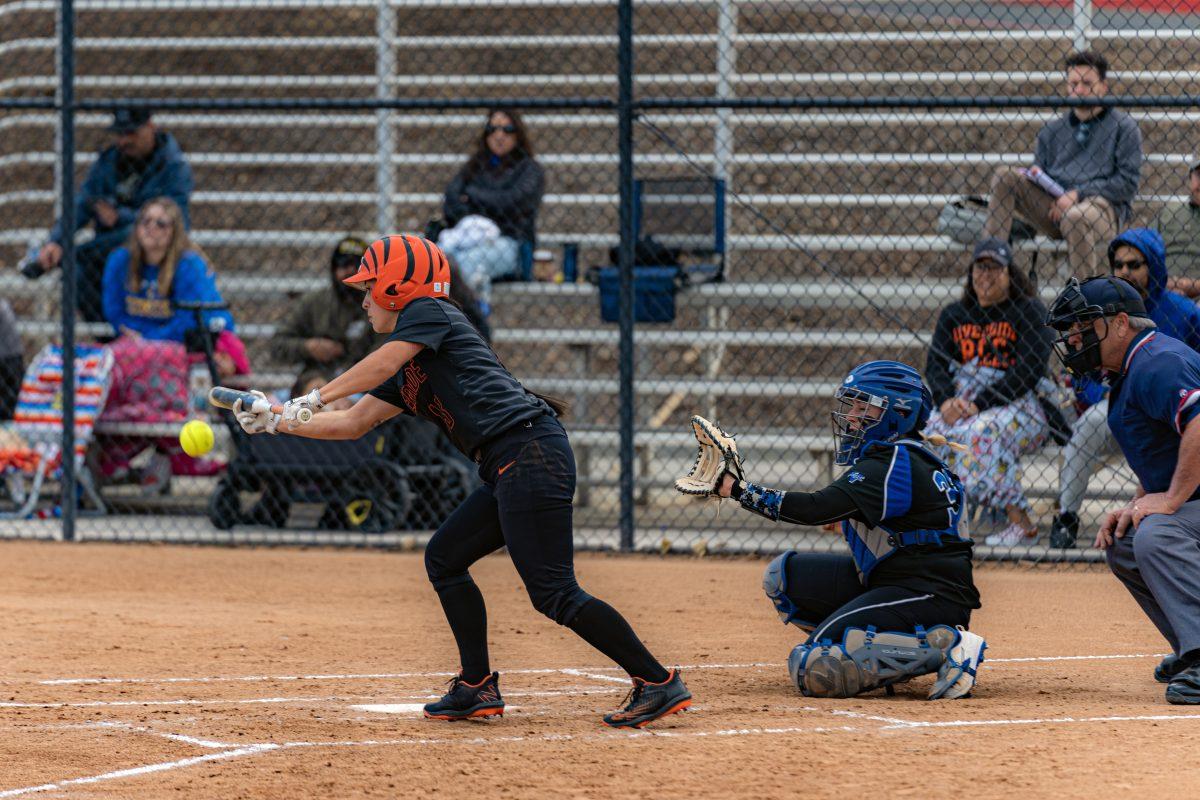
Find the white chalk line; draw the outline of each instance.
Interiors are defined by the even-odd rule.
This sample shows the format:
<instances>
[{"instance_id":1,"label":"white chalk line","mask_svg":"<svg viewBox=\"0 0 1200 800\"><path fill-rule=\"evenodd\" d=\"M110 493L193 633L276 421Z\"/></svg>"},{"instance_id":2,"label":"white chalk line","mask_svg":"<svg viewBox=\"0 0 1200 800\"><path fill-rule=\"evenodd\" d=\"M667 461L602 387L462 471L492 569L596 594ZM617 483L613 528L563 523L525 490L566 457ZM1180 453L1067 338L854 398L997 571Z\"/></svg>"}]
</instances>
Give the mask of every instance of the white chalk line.
<instances>
[{"instance_id":1,"label":"white chalk line","mask_svg":"<svg viewBox=\"0 0 1200 800\"><path fill-rule=\"evenodd\" d=\"M1163 658L1166 654L1115 654L1111 655L1065 656L1035 657L1011 658L987 658L984 664L1046 662L1105 660L1133 659L1150 658Z\"/></svg>"},{"instance_id":2,"label":"white chalk line","mask_svg":"<svg viewBox=\"0 0 1200 800\"><path fill-rule=\"evenodd\" d=\"M850 725L834 725L732 728L698 731L653 730L621 731L582 734L548 733L535 736L491 736L464 738L412 737L377 740L351 740L320 742L295 741L280 743L262 743L191 758L104 773L100 775L59 781L54 783L1 791L0 798L12 797L187 767L192 765L287 749L405 746L483 745L533 743L552 741L632 741L835 733L871 733L953 727L979 727L1001 725L1049 725L1075 723L1200 720L1200 713L1087 717L1082 718L1066 717L1008 720L957 720L934 722L907 720L835 709L827 711L833 715L889 723L881 727L866 729ZM204 740L152 731L148 732L195 744ZM795 709L801 711L822 711L817 708L806 706Z\"/></svg>"},{"instance_id":3,"label":"white chalk line","mask_svg":"<svg viewBox=\"0 0 1200 800\"><path fill-rule=\"evenodd\" d=\"M295 675L274 675L123 678L94 677L90 678L56 678L31 681L39 685L169 684L186 683L263 682L361 680L392 680L410 678L451 678L457 673L436 671L432 672L342 673ZM1139 653L1135 654L1112 654L993 658L989 657L984 664L1162 658L1165 654ZM621 672L619 668L611 666L562 668L531 668L504 670L505 675L583 674ZM688 671L705 670L772 669L785 667L785 663L752 662L746 663L680 665L679 669ZM1 684L19 684L23 681L5 680ZM627 679L621 677L619 681L626 684Z\"/></svg>"},{"instance_id":4,"label":"white chalk line","mask_svg":"<svg viewBox=\"0 0 1200 800\"><path fill-rule=\"evenodd\" d=\"M164 706L250 705L273 704L291 704L345 702L360 702L366 700L436 700L443 695L438 691L433 689L422 692L380 695L299 696L293 697L183 699L57 702L0 702L0 708L36 708L41 709ZM620 694L623 690L615 688L589 686L567 687L556 690L519 690L505 691L504 695L510 697L552 697Z\"/></svg>"},{"instance_id":5,"label":"white chalk line","mask_svg":"<svg viewBox=\"0 0 1200 800\"><path fill-rule=\"evenodd\" d=\"M128 678L59 678L34 681L39 685L76 685L189 683L354 680L389 680L409 678L453 678L457 672L429 672L356 673L266 676L268 675L187 677ZM623 671L613 666L597 666L593 667L511 669L501 671L505 675L572 674L572 672L605 673ZM682 665L678 669L690 671L695 670L773 668L783 667L783 663L740 663L736 664L710 664ZM621 678L619 682L628 683L628 678ZM21 683L18 681L6 681L3 683Z\"/></svg>"},{"instance_id":6,"label":"white chalk line","mask_svg":"<svg viewBox=\"0 0 1200 800\"><path fill-rule=\"evenodd\" d=\"M898 718L895 718L837 709L829 710L832 715L887 723L896 726L903 726L912 724L911 721ZM819 710L812 708L807 708L804 710Z\"/></svg>"},{"instance_id":7,"label":"white chalk line","mask_svg":"<svg viewBox=\"0 0 1200 800\"><path fill-rule=\"evenodd\" d=\"M617 731L579 734L561 733L549 733L531 736L499 736L460 738L417 737L376 740L314 742L286 742L278 745L283 748L422 746L459 745L477 746L510 743L540 743L550 741L640 741L657 739L723 737L833 732L853 732L861 730L852 726L793 726L774 728L761 727L694 731L656 730Z\"/></svg>"},{"instance_id":8,"label":"white chalk line","mask_svg":"<svg viewBox=\"0 0 1200 800\"><path fill-rule=\"evenodd\" d=\"M38 702L0 702L0 708L35 708L46 709L69 708L124 707L158 706L249 705L324 702L337 702L370 699L370 697L354 696L327 696L325 697L284 697L229 699L209 699L205 700L187 699L159 700L95 701L36 703Z\"/></svg>"},{"instance_id":9,"label":"white chalk line","mask_svg":"<svg viewBox=\"0 0 1200 800\"><path fill-rule=\"evenodd\" d=\"M886 726L879 730L1001 726L1008 725L1042 725L1117 722L1160 721L1193 721L1200 720L1200 713L1193 714L1179 713L1178 714L1106 716L1088 717L1063 717L1016 719L957 720L943 721L911 721L899 720L897 725Z\"/></svg>"},{"instance_id":10,"label":"white chalk line","mask_svg":"<svg viewBox=\"0 0 1200 800\"><path fill-rule=\"evenodd\" d=\"M96 721L79 724L70 724L56 727L68 729L114 729L149 735L193 745L209 749L238 749L238 744L198 738L186 735L157 730L152 728L115 721Z\"/></svg>"},{"instance_id":11,"label":"white chalk line","mask_svg":"<svg viewBox=\"0 0 1200 800\"><path fill-rule=\"evenodd\" d=\"M583 671L578 669L569 668L560 670L562 673L573 676L590 678L594 680L619 683L625 685L629 685L629 681L627 678Z\"/></svg>"},{"instance_id":12,"label":"white chalk line","mask_svg":"<svg viewBox=\"0 0 1200 800\"><path fill-rule=\"evenodd\" d=\"M230 750L190 758L135 767L86 777L62 780L58 782L0 791L0 798L5 798L65 789L74 786L98 783L188 767L198 764L232 759L279 749L280 745L267 743L251 745Z\"/></svg>"}]
</instances>

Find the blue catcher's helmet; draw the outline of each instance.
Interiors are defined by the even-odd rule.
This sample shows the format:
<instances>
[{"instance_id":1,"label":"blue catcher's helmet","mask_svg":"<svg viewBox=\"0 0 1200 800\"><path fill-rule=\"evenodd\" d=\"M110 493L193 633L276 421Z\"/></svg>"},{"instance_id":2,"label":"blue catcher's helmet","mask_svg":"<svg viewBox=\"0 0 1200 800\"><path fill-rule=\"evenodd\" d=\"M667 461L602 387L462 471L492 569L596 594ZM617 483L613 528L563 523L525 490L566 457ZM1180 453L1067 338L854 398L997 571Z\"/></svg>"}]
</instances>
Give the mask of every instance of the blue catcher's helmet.
<instances>
[{"instance_id":1,"label":"blue catcher's helmet","mask_svg":"<svg viewBox=\"0 0 1200 800\"><path fill-rule=\"evenodd\" d=\"M916 369L900 362L881 360L864 363L854 368L835 393L835 409L832 416L836 448L835 464L848 465L857 461L868 444L878 441L890 441L921 431L927 423L933 407L932 396Z\"/></svg>"}]
</instances>

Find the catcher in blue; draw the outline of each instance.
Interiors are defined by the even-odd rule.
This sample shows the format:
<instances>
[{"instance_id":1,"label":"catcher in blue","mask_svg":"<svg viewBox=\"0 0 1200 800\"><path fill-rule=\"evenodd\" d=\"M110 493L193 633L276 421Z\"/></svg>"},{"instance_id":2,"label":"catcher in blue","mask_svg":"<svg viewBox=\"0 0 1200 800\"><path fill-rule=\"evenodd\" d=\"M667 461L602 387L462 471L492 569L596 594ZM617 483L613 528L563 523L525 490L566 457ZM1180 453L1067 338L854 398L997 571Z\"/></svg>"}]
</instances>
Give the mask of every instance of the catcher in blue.
<instances>
[{"instance_id":1,"label":"catcher in blue","mask_svg":"<svg viewBox=\"0 0 1200 800\"><path fill-rule=\"evenodd\" d=\"M833 419L837 464L849 467L835 482L816 492L782 491L746 481L733 439L701 417L692 419L701 452L691 474L675 483L680 492L733 498L749 511L777 521L816 526L840 522L851 555L786 552L769 563L762 586L784 623L794 624L810 635L792 651L787 663L793 682L805 696L846 698L936 672L929 699L956 699L970 694L987 645L982 637L967 630L972 610L981 607L972 572L972 542L958 532L965 494L958 478L925 445L920 433L933 407L931 394L914 368L895 361L871 361L853 369L836 392ZM945 440L931 437L929 442L940 447Z\"/></svg>"}]
</instances>

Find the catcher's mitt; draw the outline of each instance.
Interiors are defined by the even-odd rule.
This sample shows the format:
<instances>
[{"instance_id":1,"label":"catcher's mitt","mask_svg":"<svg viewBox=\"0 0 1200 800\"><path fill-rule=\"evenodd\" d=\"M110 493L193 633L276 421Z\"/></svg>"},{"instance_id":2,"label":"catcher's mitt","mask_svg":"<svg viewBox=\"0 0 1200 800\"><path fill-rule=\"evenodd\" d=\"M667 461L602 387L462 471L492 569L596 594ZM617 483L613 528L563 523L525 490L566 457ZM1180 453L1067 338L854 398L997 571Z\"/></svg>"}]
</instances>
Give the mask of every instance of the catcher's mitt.
<instances>
[{"instance_id":1,"label":"catcher's mitt","mask_svg":"<svg viewBox=\"0 0 1200 800\"><path fill-rule=\"evenodd\" d=\"M691 422L694 434L699 446L696 461L688 474L675 480L674 485L678 492L691 495L714 496L722 476L727 472L733 474L739 481L743 480L742 462L733 436L726 434L720 427L700 416L693 416Z\"/></svg>"}]
</instances>

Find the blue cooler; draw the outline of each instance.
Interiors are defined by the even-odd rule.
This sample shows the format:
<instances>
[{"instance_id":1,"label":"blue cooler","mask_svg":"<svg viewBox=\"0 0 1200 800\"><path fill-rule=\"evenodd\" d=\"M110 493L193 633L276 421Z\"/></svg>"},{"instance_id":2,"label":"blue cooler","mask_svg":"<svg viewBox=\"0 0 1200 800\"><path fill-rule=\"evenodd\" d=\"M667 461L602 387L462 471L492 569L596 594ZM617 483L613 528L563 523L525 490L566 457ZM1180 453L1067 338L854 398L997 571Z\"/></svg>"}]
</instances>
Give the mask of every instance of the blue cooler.
<instances>
[{"instance_id":1,"label":"blue cooler","mask_svg":"<svg viewBox=\"0 0 1200 800\"><path fill-rule=\"evenodd\" d=\"M677 266L664 267L634 267L634 322L673 322L676 315L675 295L677 290L680 270ZM619 322L619 290L620 284L619 267L604 267L599 270L599 287L601 318L606 322Z\"/></svg>"}]
</instances>

